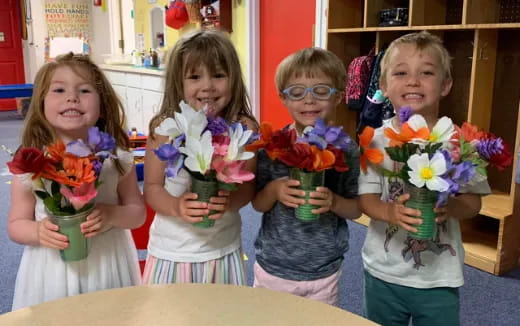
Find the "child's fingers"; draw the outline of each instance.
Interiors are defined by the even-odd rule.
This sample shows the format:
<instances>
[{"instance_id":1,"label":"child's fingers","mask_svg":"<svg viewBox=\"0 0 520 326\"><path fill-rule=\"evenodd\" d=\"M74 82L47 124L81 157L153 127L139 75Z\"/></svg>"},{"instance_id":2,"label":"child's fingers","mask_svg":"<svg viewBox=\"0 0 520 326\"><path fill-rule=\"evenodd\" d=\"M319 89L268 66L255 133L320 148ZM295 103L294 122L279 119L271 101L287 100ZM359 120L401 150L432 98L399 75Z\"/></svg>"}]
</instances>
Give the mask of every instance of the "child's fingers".
<instances>
[{"instance_id":1,"label":"child's fingers","mask_svg":"<svg viewBox=\"0 0 520 326\"><path fill-rule=\"evenodd\" d=\"M398 197L396 201L397 204L404 204L410 197L410 195L406 193L407 194L404 194Z\"/></svg>"},{"instance_id":2,"label":"child's fingers","mask_svg":"<svg viewBox=\"0 0 520 326\"><path fill-rule=\"evenodd\" d=\"M222 189L218 191L218 196L221 197L229 197L231 193L231 192L227 190L222 190Z\"/></svg>"},{"instance_id":3,"label":"child's fingers","mask_svg":"<svg viewBox=\"0 0 520 326\"><path fill-rule=\"evenodd\" d=\"M292 179L287 179L286 184L289 187L296 187L300 186L300 182L298 180Z\"/></svg>"},{"instance_id":4,"label":"child's fingers","mask_svg":"<svg viewBox=\"0 0 520 326\"><path fill-rule=\"evenodd\" d=\"M222 212L218 212L220 213L213 214L208 216L209 219L216 220L220 219L225 214Z\"/></svg>"}]
</instances>

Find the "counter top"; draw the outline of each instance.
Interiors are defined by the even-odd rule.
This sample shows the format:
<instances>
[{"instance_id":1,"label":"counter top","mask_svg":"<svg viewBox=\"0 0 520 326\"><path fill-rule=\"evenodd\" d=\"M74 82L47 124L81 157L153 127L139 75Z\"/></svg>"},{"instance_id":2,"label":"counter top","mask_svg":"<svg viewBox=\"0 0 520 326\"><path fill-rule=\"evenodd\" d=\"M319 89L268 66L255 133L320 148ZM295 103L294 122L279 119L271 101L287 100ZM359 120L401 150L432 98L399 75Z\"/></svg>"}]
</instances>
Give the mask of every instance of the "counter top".
<instances>
[{"instance_id":1,"label":"counter top","mask_svg":"<svg viewBox=\"0 0 520 326\"><path fill-rule=\"evenodd\" d=\"M103 70L108 70L112 71L125 72L139 74L146 74L150 75L163 76L164 74L164 70L152 69L149 68L135 67L131 65L116 65L102 64L98 66Z\"/></svg>"}]
</instances>

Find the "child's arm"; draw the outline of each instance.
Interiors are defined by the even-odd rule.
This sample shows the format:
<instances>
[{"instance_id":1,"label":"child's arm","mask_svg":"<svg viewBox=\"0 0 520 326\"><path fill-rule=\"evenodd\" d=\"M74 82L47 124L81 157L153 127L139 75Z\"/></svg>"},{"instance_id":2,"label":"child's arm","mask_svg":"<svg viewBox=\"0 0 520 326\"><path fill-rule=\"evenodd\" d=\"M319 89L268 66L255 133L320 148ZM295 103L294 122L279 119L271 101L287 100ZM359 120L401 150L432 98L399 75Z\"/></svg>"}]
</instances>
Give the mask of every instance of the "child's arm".
<instances>
[{"instance_id":1,"label":"child's arm","mask_svg":"<svg viewBox=\"0 0 520 326\"><path fill-rule=\"evenodd\" d=\"M144 195L146 203L154 210L162 215L169 216L177 216L189 223L193 223L203 221L201 216L209 214L208 204L203 202L196 201L197 197L196 193L186 192L178 197L170 195L164 188L164 179L165 175L164 171L166 164L158 159L156 155L151 149L155 149L167 141L167 136L156 135L154 139L148 137L146 149L144 169L145 170L144 187Z\"/></svg>"},{"instance_id":2,"label":"child's arm","mask_svg":"<svg viewBox=\"0 0 520 326\"><path fill-rule=\"evenodd\" d=\"M81 228L86 237L92 237L98 234L103 228L105 224L115 227L129 229L137 228L144 223L146 216L146 212L143 197L138 186L135 166L132 165L130 171L121 177L117 187L119 201L118 205L104 204L97 204L95 209L87 217L87 221L81 224Z\"/></svg>"},{"instance_id":3,"label":"child's arm","mask_svg":"<svg viewBox=\"0 0 520 326\"><path fill-rule=\"evenodd\" d=\"M346 219L356 219L361 216L361 212L357 198L347 198L335 193L326 187L317 187L316 191L311 193L309 203L314 205L321 206L321 207L312 211L315 214L321 214L330 211L339 216Z\"/></svg>"},{"instance_id":4,"label":"child's arm","mask_svg":"<svg viewBox=\"0 0 520 326\"><path fill-rule=\"evenodd\" d=\"M254 209L260 212L268 212L274 205L278 201L287 206L295 208L305 203L304 199L298 198L305 196L305 192L294 187L299 186L299 181L285 177L283 178L279 178L268 183L267 183L265 187L257 193L252 202Z\"/></svg>"},{"instance_id":5,"label":"child's arm","mask_svg":"<svg viewBox=\"0 0 520 326\"><path fill-rule=\"evenodd\" d=\"M421 216L421 212L418 210L410 208L404 206L404 203L409 199L410 195L408 194L404 194L399 197L396 202L383 202L380 198L380 194L363 194L359 196L360 210L371 218L388 222L388 223L396 225L410 232L417 232L417 229L411 225L418 225L422 224L422 219L414 218L414 216Z\"/></svg>"},{"instance_id":6,"label":"child's arm","mask_svg":"<svg viewBox=\"0 0 520 326\"><path fill-rule=\"evenodd\" d=\"M13 176L11 184L11 195L10 208L8 220L8 234L11 240L21 244L35 246L43 246L58 249L65 249L68 245L66 236L58 233L58 226L50 222L48 218L41 221L35 221L35 208L36 200L31 189L23 185L19 177Z\"/></svg>"}]
</instances>

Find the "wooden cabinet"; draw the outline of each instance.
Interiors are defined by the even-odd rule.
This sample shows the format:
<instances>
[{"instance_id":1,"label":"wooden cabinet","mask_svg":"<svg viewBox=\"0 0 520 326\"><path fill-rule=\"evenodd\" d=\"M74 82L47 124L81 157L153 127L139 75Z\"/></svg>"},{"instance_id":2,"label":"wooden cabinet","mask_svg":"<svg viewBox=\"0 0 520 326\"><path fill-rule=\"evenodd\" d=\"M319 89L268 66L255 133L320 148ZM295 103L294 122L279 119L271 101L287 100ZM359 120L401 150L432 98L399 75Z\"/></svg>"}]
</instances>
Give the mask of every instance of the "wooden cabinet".
<instances>
[{"instance_id":1,"label":"wooden cabinet","mask_svg":"<svg viewBox=\"0 0 520 326\"><path fill-rule=\"evenodd\" d=\"M520 121L519 110L520 88L520 37L520 0L329 0L327 14L327 48L337 54L346 66L357 56L366 55L373 46L378 51L397 37L414 31L427 30L441 37L453 58L452 69L454 84L451 92L441 103L441 115L448 115L458 124L469 121L502 137L517 151L520 144ZM460 223L466 252L466 263L470 265L494 274L500 274L517 267L520 254L520 191L514 181L514 167L519 156L515 154L514 166L500 172L489 169L489 181L494 194L484 197L480 216ZM380 27L380 10L390 8L408 8L408 20L404 26ZM336 121L344 125L349 134L354 134L358 116L357 112L349 110L344 104L336 109Z\"/></svg>"},{"instance_id":2,"label":"wooden cabinet","mask_svg":"<svg viewBox=\"0 0 520 326\"><path fill-rule=\"evenodd\" d=\"M163 83L164 79L161 72L148 69L103 65L101 66L123 104L127 120L127 129L130 130L135 127L139 133L148 134L148 126L150 121L156 113L160 110L163 94Z\"/></svg>"}]
</instances>

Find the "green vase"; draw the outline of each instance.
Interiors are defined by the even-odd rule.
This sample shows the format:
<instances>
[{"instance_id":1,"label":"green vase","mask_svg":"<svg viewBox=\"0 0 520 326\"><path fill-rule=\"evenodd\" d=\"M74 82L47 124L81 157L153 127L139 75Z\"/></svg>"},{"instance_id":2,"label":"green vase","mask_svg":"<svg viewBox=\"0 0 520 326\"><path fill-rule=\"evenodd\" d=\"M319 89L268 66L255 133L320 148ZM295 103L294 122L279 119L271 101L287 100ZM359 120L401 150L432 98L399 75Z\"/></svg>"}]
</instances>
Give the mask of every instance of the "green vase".
<instances>
[{"instance_id":1,"label":"green vase","mask_svg":"<svg viewBox=\"0 0 520 326\"><path fill-rule=\"evenodd\" d=\"M94 208L94 204L90 208L80 213L72 215L57 215L46 210L48 215L53 223L59 226L58 232L68 237L69 246L66 249L60 250L60 255L63 261L68 262L81 260L87 258L89 251L89 240L81 231L80 224L86 221L87 216L91 213Z\"/></svg>"},{"instance_id":2,"label":"green vase","mask_svg":"<svg viewBox=\"0 0 520 326\"><path fill-rule=\"evenodd\" d=\"M405 206L416 209L421 211L422 215L420 218L423 220L423 224L415 226L418 231L414 233L412 232L409 233L412 238L424 240L428 240L433 239L436 225L435 220L436 214L434 210L437 201L438 195L437 191L432 191L424 187L419 188L409 183L405 183L404 187L405 193L410 194L410 198L406 201Z\"/></svg>"},{"instance_id":3,"label":"green vase","mask_svg":"<svg viewBox=\"0 0 520 326\"><path fill-rule=\"evenodd\" d=\"M316 190L317 186L323 186L324 182L324 171L316 172L306 172L300 169L296 168L292 168L290 171L290 178L297 180L301 183L300 184L299 188L305 191L305 196L301 198L305 199L306 203L298 206L295 210L295 214L297 218L303 221L314 221L319 219L319 214L312 213L312 210L319 208L319 206L314 205L307 203L310 197L310 193Z\"/></svg>"},{"instance_id":4,"label":"green vase","mask_svg":"<svg viewBox=\"0 0 520 326\"><path fill-rule=\"evenodd\" d=\"M217 181L207 181L198 179L192 176L191 180L192 182L191 191L198 195L197 201L209 203L211 197L214 197L218 195L219 185ZM214 226L215 220L209 219L208 216L217 213L213 209L208 215L203 215L203 221L192 224L195 226L203 228L208 228Z\"/></svg>"}]
</instances>

